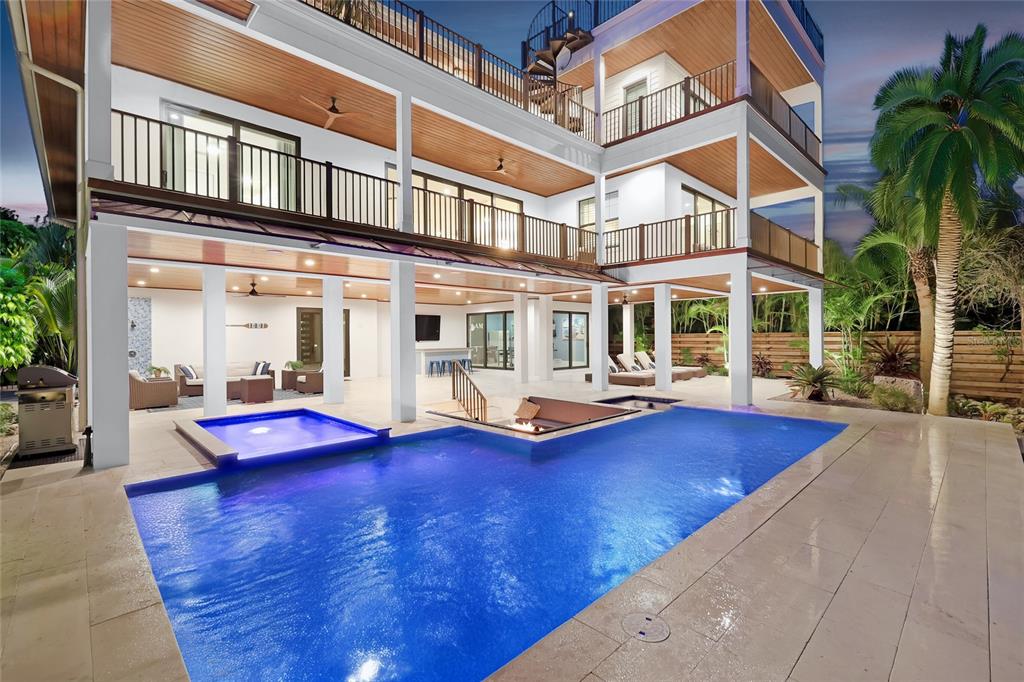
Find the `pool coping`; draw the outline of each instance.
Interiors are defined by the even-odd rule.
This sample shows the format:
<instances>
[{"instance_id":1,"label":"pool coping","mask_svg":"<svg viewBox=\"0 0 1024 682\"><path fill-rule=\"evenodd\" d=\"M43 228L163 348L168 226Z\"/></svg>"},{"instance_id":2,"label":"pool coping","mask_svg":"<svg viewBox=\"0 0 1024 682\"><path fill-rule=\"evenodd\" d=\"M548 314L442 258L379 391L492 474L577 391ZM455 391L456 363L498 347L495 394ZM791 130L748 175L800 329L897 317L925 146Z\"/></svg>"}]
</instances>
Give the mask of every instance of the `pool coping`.
<instances>
[{"instance_id":1,"label":"pool coping","mask_svg":"<svg viewBox=\"0 0 1024 682\"><path fill-rule=\"evenodd\" d=\"M583 432L589 430L624 422L634 418L648 416L657 411L638 408L618 408L624 410L619 414L608 415L584 422L556 427L539 433L520 430L508 425L477 421L466 417L434 410L426 410L426 414L437 416L457 421L461 426L496 435L501 435L522 440L529 443L542 443ZM611 407L611 405L601 403L597 401L587 401L583 404L591 404L602 407Z\"/></svg>"},{"instance_id":2,"label":"pool coping","mask_svg":"<svg viewBox=\"0 0 1024 682\"><path fill-rule=\"evenodd\" d=\"M301 407L247 415L202 417L174 421L175 429L202 455L217 467L260 466L336 453L347 452L386 443L390 440L391 427L372 427L338 417L307 407ZM261 421L301 413L315 415L320 418L345 425L366 433L367 437L363 439L330 439L308 444L290 447L286 450L264 452L252 459L239 459L239 452L204 428L202 424L227 420L248 421Z\"/></svg>"}]
</instances>

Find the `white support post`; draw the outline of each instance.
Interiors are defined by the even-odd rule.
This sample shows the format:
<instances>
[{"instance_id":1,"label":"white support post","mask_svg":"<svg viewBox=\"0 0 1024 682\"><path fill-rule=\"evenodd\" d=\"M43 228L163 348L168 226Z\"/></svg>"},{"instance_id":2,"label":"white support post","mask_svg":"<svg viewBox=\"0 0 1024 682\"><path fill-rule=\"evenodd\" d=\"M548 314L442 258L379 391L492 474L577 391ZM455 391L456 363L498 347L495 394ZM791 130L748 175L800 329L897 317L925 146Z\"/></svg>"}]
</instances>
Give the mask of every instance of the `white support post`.
<instances>
[{"instance_id":1,"label":"white support post","mask_svg":"<svg viewBox=\"0 0 1024 682\"><path fill-rule=\"evenodd\" d=\"M598 265L604 265L605 261L605 209L606 177L604 173L599 173L595 178L594 186L595 198L595 229L597 234L596 245L596 260Z\"/></svg>"},{"instance_id":2,"label":"white support post","mask_svg":"<svg viewBox=\"0 0 1024 682\"><path fill-rule=\"evenodd\" d=\"M814 242L818 247L817 272L823 272L824 234L825 215L824 206L824 194L823 190L815 188L814 193Z\"/></svg>"},{"instance_id":3,"label":"white support post","mask_svg":"<svg viewBox=\"0 0 1024 682\"><path fill-rule=\"evenodd\" d=\"M595 123L595 139L599 144L603 142L604 138L603 133L603 118L602 114L603 110L603 97L605 66L603 54L595 53L594 60L594 101Z\"/></svg>"},{"instance_id":4,"label":"white support post","mask_svg":"<svg viewBox=\"0 0 1024 682\"><path fill-rule=\"evenodd\" d=\"M736 0L736 19L735 23L736 33L735 41L736 47L736 85L735 94L738 98L751 93L749 38L749 0Z\"/></svg>"},{"instance_id":5,"label":"white support post","mask_svg":"<svg viewBox=\"0 0 1024 682\"><path fill-rule=\"evenodd\" d=\"M656 350L655 385L656 390L666 392L671 390L672 382L671 301L671 288L669 284L661 283L654 285L654 310L655 338L654 345Z\"/></svg>"},{"instance_id":6,"label":"white support post","mask_svg":"<svg viewBox=\"0 0 1024 682\"><path fill-rule=\"evenodd\" d=\"M748 105L743 103L736 108L738 115L737 122L736 167L736 214L735 223L734 246L740 248L747 248L751 245L750 234L750 174L749 159L750 141L748 131Z\"/></svg>"},{"instance_id":7,"label":"white support post","mask_svg":"<svg viewBox=\"0 0 1024 682\"><path fill-rule=\"evenodd\" d=\"M340 404L344 402L344 283L340 277L328 276L323 279L323 400L325 404Z\"/></svg>"},{"instance_id":8,"label":"white support post","mask_svg":"<svg viewBox=\"0 0 1024 682\"><path fill-rule=\"evenodd\" d=\"M513 373L514 381L519 384L525 384L529 382L529 326L528 295L524 293L515 293L513 297L513 315L514 335L513 342L514 366Z\"/></svg>"},{"instance_id":9,"label":"white support post","mask_svg":"<svg viewBox=\"0 0 1024 682\"><path fill-rule=\"evenodd\" d=\"M824 334L823 311L823 289L813 287L808 289L808 307L809 321L808 325L809 343L809 359L811 366L820 367L824 364Z\"/></svg>"},{"instance_id":10,"label":"white support post","mask_svg":"<svg viewBox=\"0 0 1024 682\"><path fill-rule=\"evenodd\" d=\"M414 422L416 417L416 377L417 369L415 365L415 264L408 262L391 262L390 298L390 364L391 412L393 421L404 422Z\"/></svg>"},{"instance_id":11,"label":"white support post","mask_svg":"<svg viewBox=\"0 0 1024 682\"><path fill-rule=\"evenodd\" d=\"M113 177L113 167L111 163L111 115L112 101L111 68L112 2L88 2L86 11L85 43L86 149L86 174L90 177L109 179Z\"/></svg>"},{"instance_id":12,"label":"white support post","mask_svg":"<svg viewBox=\"0 0 1024 682\"><path fill-rule=\"evenodd\" d=\"M553 343L552 339L553 311L553 296L542 294L535 300L535 319L530 331L534 339L535 349L534 357L536 360L534 374L538 381L551 381L553 377Z\"/></svg>"},{"instance_id":13,"label":"white support post","mask_svg":"<svg viewBox=\"0 0 1024 682\"><path fill-rule=\"evenodd\" d=\"M412 171L412 103L411 98L407 93L401 92L396 95L396 149L397 161L396 166L398 182L400 183L398 201L396 212L397 228L404 232L414 232L414 213Z\"/></svg>"},{"instance_id":14,"label":"white support post","mask_svg":"<svg viewBox=\"0 0 1024 682\"><path fill-rule=\"evenodd\" d=\"M622 306L623 351L623 354L632 364L635 352L635 315L634 304L625 302ZM630 368L624 368L629 370Z\"/></svg>"},{"instance_id":15,"label":"white support post","mask_svg":"<svg viewBox=\"0 0 1024 682\"><path fill-rule=\"evenodd\" d=\"M226 340L226 281L225 270L222 266L204 265L202 271L203 331L203 403L204 417L226 415L227 407Z\"/></svg>"},{"instance_id":16,"label":"white support post","mask_svg":"<svg viewBox=\"0 0 1024 682\"><path fill-rule=\"evenodd\" d=\"M608 390L608 368L607 364L608 350L608 284L596 284L591 286L591 312L589 322L589 365L592 378L592 385L595 390L604 391Z\"/></svg>"},{"instance_id":17,"label":"white support post","mask_svg":"<svg viewBox=\"0 0 1024 682\"><path fill-rule=\"evenodd\" d=\"M752 404L752 304L751 279L746 263L745 257L731 274L731 289L729 297L728 343L729 355L729 370L731 403L735 406L746 406Z\"/></svg>"},{"instance_id":18,"label":"white support post","mask_svg":"<svg viewBox=\"0 0 1024 682\"><path fill-rule=\"evenodd\" d=\"M126 227L93 222L90 226L87 261L89 297L103 304L89 306L88 332L92 335L89 360L90 376L95 377L88 385L93 443L94 467L98 469L129 464L129 438L128 335L129 331L128 300L127 234Z\"/></svg>"}]
</instances>

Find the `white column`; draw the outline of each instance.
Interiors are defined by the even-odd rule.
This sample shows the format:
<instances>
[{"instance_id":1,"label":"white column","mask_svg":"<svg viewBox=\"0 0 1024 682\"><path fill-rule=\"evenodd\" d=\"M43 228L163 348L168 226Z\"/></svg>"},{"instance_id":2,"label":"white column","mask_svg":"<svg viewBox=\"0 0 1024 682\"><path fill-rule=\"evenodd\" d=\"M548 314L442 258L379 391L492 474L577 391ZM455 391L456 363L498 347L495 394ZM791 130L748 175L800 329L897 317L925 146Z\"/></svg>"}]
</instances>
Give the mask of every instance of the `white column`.
<instances>
[{"instance_id":1,"label":"white column","mask_svg":"<svg viewBox=\"0 0 1024 682\"><path fill-rule=\"evenodd\" d=\"M90 367L89 401L93 431L92 445L95 469L129 464L129 444L128 334L129 330L128 303L127 232L123 226L92 222L90 226L87 257L89 297L103 304L89 306L90 357L87 361Z\"/></svg>"},{"instance_id":2,"label":"white column","mask_svg":"<svg viewBox=\"0 0 1024 682\"><path fill-rule=\"evenodd\" d=\"M654 344L656 351L655 388L659 391L670 391L672 384L672 354L671 331L671 286L663 283L654 285L654 309L655 337Z\"/></svg>"},{"instance_id":3,"label":"white column","mask_svg":"<svg viewBox=\"0 0 1024 682\"><path fill-rule=\"evenodd\" d=\"M413 263L405 262L391 262L390 298L390 366L391 412L393 421L414 422L416 417L415 314L415 267Z\"/></svg>"},{"instance_id":4,"label":"white column","mask_svg":"<svg viewBox=\"0 0 1024 682\"><path fill-rule=\"evenodd\" d=\"M824 192L816 188L814 192L814 240L818 247L818 260L816 264L818 272L823 272L824 232L825 221L824 202Z\"/></svg>"},{"instance_id":5,"label":"white column","mask_svg":"<svg viewBox=\"0 0 1024 682\"><path fill-rule=\"evenodd\" d=\"M750 77L749 38L749 0L736 0L736 19L735 23L736 31L735 41L736 45L736 88L735 93L737 97L751 94Z\"/></svg>"},{"instance_id":6,"label":"white column","mask_svg":"<svg viewBox=\"0 0 1024 682\"><path fill-rule=\"evenodd\" d=\"M739 247L749 247L751 242L749 226L750 212L750 179L749 156L750 142L748 132L748 107L745 102L736 108L738 114L737 123L736 168L736 210L734 246Z\"/></svg>"},{"instance_id":7,"label":"white column","mask_svg":"<svg viewBox=\"0 0 1024 682\"><path fill-rule=\"evenodd\" d=\"M596 248L597 248L596 259L598 265L603 265L605 261L605 250L604 246L605 240L605 219L604 212L605 210L604 199L606 192L606 179L605 174L601 173L595 176L594 188L595 196L595 229L597 233Z\"/></svg>"},{"instance_id":8,"label":"white column","mask_svg":"<svg viewBox=\"0 0 1024 682\"><path fill-rule=\"evenodd\" d=\"M398 229L405 232L414 232L414 212L412 174L412 103L410 95L404 92L396 95L396 167L398 181L400 185L396 215Z\"/></svg>"},{"instance_id":9,"label":"white column","mask_svg":"<svg viewBox=\"0 0 1024 682\"><path fill-rule=\"evenodd\" d=\"M534 369L534 374L538 381L550 381L553 377L553 339L552 335L553 315L553 296L541 294L535 301L535 318L534 323L530 331L534 339L536 363Z\"/></svg>"},{"instance_id":10,"label":"white column","mask_svg":"<svg viewBox=\"0 0 1024 682\"><path fill-rule=\"evenodd\" d=\"M603 109L602 103L603 96L605 67L603 54L595 53L594 61L594 110L596 115L595 124L595 138L599 144L603 141L603 119L602 115Z\"/></svg>"},{"instance_id":11,"label":"white column","mask_svg":"<svg viewBox=\"0 0 1024 682\"><path fill-rule=\"evenodd\" d=\"M226 414L227 406L226 344L226 280L224 267L205 264L202 268L203 278L202 300L203 304L203 399L204 416L220 416Z\"/></svg>"},{"instance_id":12,"label":"white column","mask_svg":"<svg viewBox=\"0 0 1024 682\"><path fill-rule=\"evenodd\" d=\"M626 303L622 305L623 350L623 355L632 362L635 352L635 315L634 304L630 303Z\"/></svg>"},{"instance_id":13,"label":"white column","mask_svg":"<svg viewBox=\"0 0 1024 682\"><path fill-rule=\"evenodd\" d=\"M808 289L809 339L809 359L811 366L820 367L824 364L824 334L823 311L823 289L813 287Z\"/></svg>"},{"instance_id":14,"label":"white column","mask_svg":"<svg viewBox=\"0 0 1024 682\"><path fill-rule=\"evenodd\" d=\"M85 54L86 130L86 172L88 176L106 179L113 178L113 168L111 164L111 59L112 3L108 2L87 2L85 34L86 49Z\"/></svg>"},{"instance_id":15,"label":"white column","mask_svg":"<svg viewBox=\"0 0 1024 682\"><path fill-rule=\"evenodd\" d=\"M344 283L340 277L328 276L323 279L323 400L325 404L340 404L344 402L344 312Z\"/></svg>"},{"instance_id":16,"label":"white column","mask_svg":"<svg viewBox=\"0 0 1024 682\"><path fill-rule=\"evenodd\" d=\"M752 344L752 313L751 280L745 257L739 261L740 265L734 269L731 275L731 289L729 297L729 339L728 343L729 355L729 370L731 402L734 406L744 406L752 404L752 375L751 366Z\"/></svg>"},{"instance_id":17,"label":"white column","mask_svg":"<svg viewBox=\"0 0 1024 682\"><path fill-rule=\"evenodd\" d=\"M525 384L529 382L529 326L528 295L524 293L515 293L513 297L513 306L514 340L513 344L514 362L513 376L516 383Z\"/></svg>"},{"instance_id":18,"label":"white column","mask_svg":"<svg viewBox=\"0 0 1024 682\"><path fill-rule=\"evenodd\" d=\"M591 286L591 310L589 322L589 363L593 387L597 390L604 391L608 389L608 319L608 284L596 284Z\"/></svg>"}]
</instances>

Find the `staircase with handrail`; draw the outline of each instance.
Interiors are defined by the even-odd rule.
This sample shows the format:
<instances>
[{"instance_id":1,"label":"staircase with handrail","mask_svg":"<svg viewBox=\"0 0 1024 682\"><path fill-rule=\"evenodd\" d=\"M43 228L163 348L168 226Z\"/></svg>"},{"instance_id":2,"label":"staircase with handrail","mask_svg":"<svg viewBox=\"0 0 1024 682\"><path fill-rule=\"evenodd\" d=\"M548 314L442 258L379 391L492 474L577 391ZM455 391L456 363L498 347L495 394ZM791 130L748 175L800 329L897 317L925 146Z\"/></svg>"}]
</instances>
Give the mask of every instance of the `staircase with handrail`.
<instances>
[{"instance_id":1,"label":"staircase with handrail","mask_svg":"<svg viewBox=\"0 0 1024 682\"><path fill-rule=\"evenodd\" d=\"M452 363L452 398L458 402L469 418L479 422L487 422L488 408L487 398L477 386L465 368L460 363Z\"/></svg>"}]
</instances>

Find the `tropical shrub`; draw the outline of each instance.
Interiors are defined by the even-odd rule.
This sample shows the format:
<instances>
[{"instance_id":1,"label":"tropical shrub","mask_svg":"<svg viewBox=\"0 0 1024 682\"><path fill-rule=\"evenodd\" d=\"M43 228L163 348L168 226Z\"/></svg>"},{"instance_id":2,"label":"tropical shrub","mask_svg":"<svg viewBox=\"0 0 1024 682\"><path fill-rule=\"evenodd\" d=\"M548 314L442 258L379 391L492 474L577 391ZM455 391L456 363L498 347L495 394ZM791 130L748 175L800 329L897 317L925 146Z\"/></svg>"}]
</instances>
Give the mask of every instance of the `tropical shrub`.
<instances>
[{"instance_id":1,"label":"tropical shrub","mask_svg":"<svg viewBox=\"0 0 1024 682\"><path fill-rule=\"evenodd\" d=\"M873 402L881 408L892 411L905 412L913 413L918 411L917 405L915 399L909 394L895 387L879 386L874 386L871 395Z\"/></svg>"},{"instance_id":2,"label":"tropical shrub","mask_svg":"<svg viewBox=\"0 0 1024 682\"><path fill-rule=\"evenodd\" d=\"M774 367L773 362L770 358L763 354L757 353L753 358L753 374L758 377L765 378L774 378Z\"/></svg>"},{"instance_id":3,"label":"tropical shrub","mask_svg":"<svg viewBox=\"0 0 1024 682\"><path fill-rule=\"evenodd\" d=\"M36 346L36 325L33 302L27 289L25 274L8 259L2 259L0 263L0 370L7 371L30 363Z\"/></svg>"},{"instance_id":4,"label":"tropical shrub","mask_svg":"<svg viewBox=\"0 0 1024 682\"><path fill-rule=\"evenodd\" d=\"M870 354L869 359L870 367L874 375L893 377L916 378L916 363L912 354L912 346L904 341L893 342L887 335L884 342L874 339L869 340L865 345Z\"/></svg>"},{"instance_id":5,"label":"tropical shrub","mask_svg":"<svg viewBox=\"0 0 1024 682\"><path fill-rule=\"evenodd\" d=\"M840 375L836 377L839 389L849 395L861 398L866 398L871 397L874 389L874 384L865 377L857 374L851 375Z\"/></svg>"},{"instance_id":6,"label":"tropical shrub","mask_svg":"<svg viewBox=\"0 0 1024 682\"><path fill-rule=\"evenodd\" d=\"M690 348L684 347L681 351L681 359L683 366L695 366L696 362L694 358L693 354Z\"/></svg>"},{"instance_id":7,"label":"tropical shrub","mask_svg":"<svg viewBox=\"0 0 1024 682\"><path fill-rule=\"evenodd\" d=\"M9 403L0 403L0 436L6 436L13 435L17 421L17 413L13 405Z\"/></svg>"},{"instance_id":8,"label":"tropical shrub","mask_svg":"<svg viewBox=\"0 0 1024 682\"><path fill-rule=\"evenodd\" d=\"M998 402L982 401L977 403L977 415L980 420L985 421L998 421L1007 414L1009 407Z\"/></svg>"},{"instance_id":9,"label":"tropical shrub","mask_svg":"<svg viewBox=\"0 0 1024 682\"><path fill-rule=\"evenodd\" d=\"M696 359L696 365L706 368L713 365L713 364L709 355L705 353L701 353Z\"/></svg>"},{"instance_id":10,"label":"tropical shrub","mask_svg":"<svg viewBox=\"0 0 1024 682\"><path fill-rule=\"evenodd\" d=\"M809 400L814 401L823 401L828 399L830 390L838 389L838 381L833 370L824 366L816 368L809 364L799 365L794 371L793 376L786 382L794 395L799 394Z\"/></svg>"}]
</instances>

